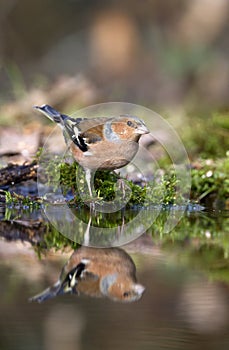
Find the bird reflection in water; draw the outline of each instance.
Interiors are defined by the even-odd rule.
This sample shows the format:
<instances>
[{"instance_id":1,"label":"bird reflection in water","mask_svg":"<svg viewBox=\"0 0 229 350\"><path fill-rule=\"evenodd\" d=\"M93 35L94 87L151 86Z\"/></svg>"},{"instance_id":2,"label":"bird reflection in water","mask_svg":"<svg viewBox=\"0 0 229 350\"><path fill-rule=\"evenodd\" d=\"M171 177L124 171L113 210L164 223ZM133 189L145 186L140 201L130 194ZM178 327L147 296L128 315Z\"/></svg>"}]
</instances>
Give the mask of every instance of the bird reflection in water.
<instances>
[{"instance_id":1,"label":"bird reflection in water","mask_svg":"<svg viewBox=\"0 0 229 350\"><path fill-rule=\"evenodd\" d=\"M82 294L94 297L106 297L114 301L127 302L133 302L140 299L145 289L142 285L137 283L136 276L136 268L134 263L130 256L123 250L119 248L109 248L105 249L84 247L82 246L73 253L69 260L63 268L58 281L55 284L39 294L31 298L30 301L42 302L49 299L66 293L78 295Z\"/></svg>"}]
</instances>

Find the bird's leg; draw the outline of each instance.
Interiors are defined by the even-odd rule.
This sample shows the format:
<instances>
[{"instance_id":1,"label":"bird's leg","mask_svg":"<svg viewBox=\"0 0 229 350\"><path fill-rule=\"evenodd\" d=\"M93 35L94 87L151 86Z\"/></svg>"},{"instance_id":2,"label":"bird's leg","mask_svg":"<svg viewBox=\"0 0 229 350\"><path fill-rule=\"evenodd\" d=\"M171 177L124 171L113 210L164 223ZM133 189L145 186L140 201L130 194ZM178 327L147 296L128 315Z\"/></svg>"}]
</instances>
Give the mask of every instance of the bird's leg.
<instances>
[{"instance_id":1,"label":"bird's leg","mask_svg":"<svg viewBox=\"0 0 229 350\"><path fill-rule=\"evenodd\" d=\"M122 222L121 226L118 226L117 231L117 239L121 238L119 237L122 236L123 233L125 228L125 210L123 207L121 210Z\"/></svg>"},{"instance_id":2,"label":"bird's leg","mask_svg":"<svg viewBox=\"0 0 229 350\"><path fill-rule=\"evenodd\" d=\"M92 201L90 201L90 211L94 212L95 208L95 204L93 200L93 195L91 187L91 179L92 175L91 177L92 171L89 169L85 169L85 176L87 184L89 190L89 194L91 198Z\"/></svg>"},{"instance_id":3,"label":"bird's leg","mask_svg":"<svg viewBox=\"0 0 229 350\"><path fill-rule=\"evenodd\" d=\"M127 196L130 196L131 192L131 188L130 187L127 183L127 180L123 179L124 178L119 178L117 182L118 189L121 191L122 195L122 200L125 200L126 196L127 193Z\"/></svg>"},{"instance_id":4,"label":"bird's leg","mask_svg":"<svg viewBox=\"0 0 229 350\"><path fill-rule=\"evenodd\" d=\"M90 241L90 232L91 220L92 222L91 214L90 216L86 230L84 234L84 239L83 244L84 246L88 246Z\"/></svg>"},{"instance_id":5,"label":"bird's leg","mask_svg":"<svg viewBox=\"0 0 229 350\"><path fill-rule=\"evenodd\" d=\"M121 178L120 173L116 172L118 170L114 171L116 170L112 170L111 173L118 179L120 179Z\"/></svg>"},{"instance_id":6,"label":"bird's leg","mask_svg":"<svg viewBox=\"0 0 229 350\"><path fill-rule=\"evenodd\" d=\"M89 194L92 199L93 197L91 187L91 171L90 169L86 169L85 171L86 177L85 175L87 184L89 190Z\"/></svg>"}]
</instances>

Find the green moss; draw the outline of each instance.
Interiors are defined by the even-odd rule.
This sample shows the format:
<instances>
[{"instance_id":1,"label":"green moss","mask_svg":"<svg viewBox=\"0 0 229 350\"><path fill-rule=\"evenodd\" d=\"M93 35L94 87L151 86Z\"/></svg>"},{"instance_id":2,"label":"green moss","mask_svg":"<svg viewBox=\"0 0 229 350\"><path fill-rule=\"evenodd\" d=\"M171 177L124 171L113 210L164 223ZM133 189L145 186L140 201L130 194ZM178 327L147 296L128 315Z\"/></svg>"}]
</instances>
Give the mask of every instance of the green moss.
<instances>
[{"instance_id":1,"label":"green moss","mask_svg":"<svg viewBox=\"0 0 229 350\"><path fill-rule=\"evenodd\" d=\"M28 196L24 196L20 194L14 193L16 192L5 191L5 200L6 206L11 206L18 205L22 207L25 207L37 209L40 207L41 201L42 200L35 200Z\"/></svg>"},{"instance_id":2,"label":"green moss","mask_svg":"<svg viewBox=\"0 0 229 350\"><path fill-rule=\"evenodd\" d=\"M129 195L130 197L127 206L130 207L134 205L145 205L143 206L164 204L172 205L176 203L186 203L186 199L181 196L180 191L176 191L179 186L179 182L174 171L170 171L162 176L155 176L154 180L143 187L125 179L121 179L117 174L106 171L98 171L95 175L94 183L96 195L97 197L106 201L115 200L116 197L121 199ZM64 190L64 194L69 189L73 190L75 198L75 202L81 203L80 193L85 192L86 188L85 187L84 174L82 174L81 168L75 163L71 164L65 163L60 165L60 183Z\"/></svg>"},{"instance_id":3,"label":"green moss","mask_svg":"<svg viewBox=\"0 0 229 350\"><path fill-rule=\"evenodd\" d=\"M130 198L128 202L128 206L138 205L170 205L179 204L177 205L187 204L187 200L184 196L184 190L179 188L180 184L178 178L173 170L166 170L161 177L155 175L154 179L143 187L137 185L130 181L123 179L126 192L131 192ZM229 180L228 176L229 170L229 157L215 161L203 161L198 162L198 168L191 169L191 199L198 201L204 201L211 194L216 199L225 201L229 196ZM85 187L84 175L80 172L77 163L70 164L65 163L60 165L60 182L64 189L65 194L69 188L73 190L75 197L75 202L81 203L81 197L79 194L87 190ZM105 172L98 171L95 176L95 190L98 197L106 201L114 200L115 196L115 187L117 187L117 183L120 179L115 173ZM76 175L78 180L76 185Z\"/></svg>"},{"instance_id":4,"label":"green moss","mask_svg":"<svg viewBox=\"0 0 229 350\"><path fill-rule=\"evenodd\" d=\"M224 201L229 198L229 176L228 178L229 170L229 156L227 157L216 161L210 160L203 161L198 162L197 168L192 169L191 173L192 181L192 198L201 201L208 199L211 194L211 200L215 199L219 200L221 199Z\"/></svg>"},{"instance_id":5,"label":"green moss","mask_svg":"<svg viewBox=\"0 0 229 350\"><path fill-rule=\"evenodd\" d=\"M187 194L189 189L182 188L177 175L172 167L169 167L164 164L164 169L161 169L159 174L155 174L153 180L142 186L135 184L131 181L121 178L117 173L106 171L97 171L94 180L94 195L98 200L120 202L125 198L127 203L127 208L137 205L143 206L158 205L183 205L188 204ZM227 151L227 157L216 160L209 159L205 160L199 160L194 163L191 170L191 200L206 204L215 205L227 206L229 195L229 154ZM42 159L40 163L39 177L38 181L52 187L54 192L60 189L65 196L70 191L73 195L73 199L69 202L78 206L84 205L85 200L90 199L83 169L75 162L71 162L55 155L52 159ZM16 204L28 206L39 205L42 200L35 200L26 195L26 197L7 191L5 199L7 205L12 205Z\"/></svg>"},{"instance_id":6,"label":"green moss","mask_svg":"<svg viewBox=\"0 0 229 350\"><path fill-rule=\"evenodd\" d=\"M207 114L195 115L189 115L183 118L182 128L178 129L178 133L179 133L191 159L195 159L196 157L200 157L205 159L212 158L214 159L224 157L227 150L229 150L229 111L225 112L212 112Z\"/></svg>"}]
</instances>

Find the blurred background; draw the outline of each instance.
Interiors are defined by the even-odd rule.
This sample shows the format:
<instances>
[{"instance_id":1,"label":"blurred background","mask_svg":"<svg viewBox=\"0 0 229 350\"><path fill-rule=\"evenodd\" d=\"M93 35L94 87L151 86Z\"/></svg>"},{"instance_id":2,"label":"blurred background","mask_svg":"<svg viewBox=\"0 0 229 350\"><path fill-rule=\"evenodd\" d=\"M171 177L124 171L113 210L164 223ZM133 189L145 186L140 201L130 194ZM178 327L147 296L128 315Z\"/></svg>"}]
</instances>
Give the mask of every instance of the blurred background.
<instances>
[{"instance_id":1,"label":"blurred background","mask_svg":"<svg viewBox=\"0 0 229 350\"><path fill-rule=\"evenodd\" d=\"M228 109L229 81L229 2L225 0L195 0L191 1L179 0L168 1L164 0L150 0L141 2L136 0L42 0L38 1L20 0L1 0L0 23L0 104L25 98L20 106L22 112L35 103L46 103L77 107L105 101L123 101L141 104L159 111L179 107L187 111L207 111L213 108L223 110ZM13 116L17 112L9 110Z\"/></svg>"}]
</instances>

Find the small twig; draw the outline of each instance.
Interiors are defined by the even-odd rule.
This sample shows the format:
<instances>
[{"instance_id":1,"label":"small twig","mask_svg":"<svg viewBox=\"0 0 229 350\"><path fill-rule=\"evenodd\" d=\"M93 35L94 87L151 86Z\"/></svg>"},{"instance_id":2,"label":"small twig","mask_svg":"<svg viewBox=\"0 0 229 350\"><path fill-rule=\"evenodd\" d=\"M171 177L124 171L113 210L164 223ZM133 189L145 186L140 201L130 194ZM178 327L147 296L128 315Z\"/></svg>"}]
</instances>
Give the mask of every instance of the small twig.
<instances>
[{"instance_id":1,"label":"small twig","mask_svg":"<svg viewBox=\"0 0 229 350\"><path fill-rule=\"evenodd\" d=\"M21 152L15 151L9 151L5 152L0 152L0 158L3 157L11 157L21 155Z\"/></svg>"},{"instance_id":2,"label":"small twig","mask_svg":"<svg viewBox=\"0 0 229 350\"><path fill-rule=\"evenodd\" d=\"M15 164L9 164L7 167L0 169L0 186L5 186L14 184L22 182L31 179L36 179L37 177L37 171L38 165L36 161L34 161L28 164L19 165Z\"/></svg>"}]
</instances>

